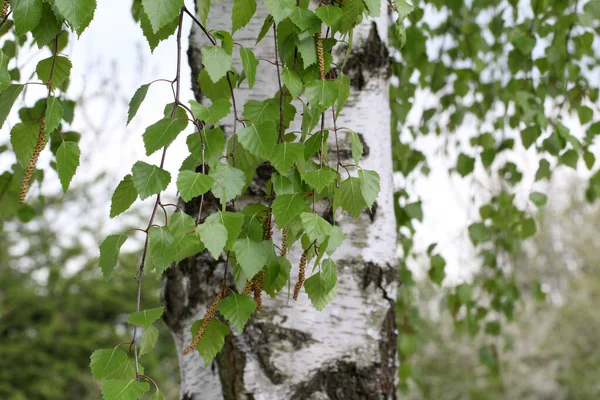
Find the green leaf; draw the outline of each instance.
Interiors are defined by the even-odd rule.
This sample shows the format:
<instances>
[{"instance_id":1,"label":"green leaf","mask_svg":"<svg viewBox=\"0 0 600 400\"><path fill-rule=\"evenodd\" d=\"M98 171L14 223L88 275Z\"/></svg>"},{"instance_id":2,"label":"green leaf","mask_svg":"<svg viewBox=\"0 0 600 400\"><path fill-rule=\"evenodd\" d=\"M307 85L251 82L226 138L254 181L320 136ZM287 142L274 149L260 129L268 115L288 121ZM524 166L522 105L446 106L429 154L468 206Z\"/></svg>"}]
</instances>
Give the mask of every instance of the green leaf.
<instances>
[{"instance_id":1,"label":"green leaf","mask_svg":"<svg viewBox=\"0 0 600 400\"><path fill-rule=\"evenodd\" d=\"M213 220L209 221L207 220L197 227L197 232L201 240L214 258L218 259L224 249L228 239L228 232L224 225L219 221Z\"/></svg>"},{"instance_id":2,"label":"green leaf","mask_svg":"<svg viewBox=\"0 0 600 400\"><path fill-rule=\"evenodd\" d=\"M205 46L201 48L202 61L212 81L216 83L225 76L232 66L232 55L221 47L213 46Z\"/></svg>"},{"instance_id":3,"label":"green leaf","mask_svg":"<svg viewBox=\"0 0 600 400\"><path fill-rule=\"evenodd\" d=\"M195 230L196 226L195 222L191 216L182 212L175 212L169 220L168 226L169 230L173 236L179 236L184 235L191 232Z\"/></svg>"},{"instance_id":4,"label":"green leaf","mask_svg":"<svg viewBox=\"0 0 600 400\"><path fill-rule=\"evenodd\" d=\"M440 286L446 275L445 270L446 262L442 256L438 255L433 255L430 260L430 268L428 273L431 280L438 285Z\"/></svg>"},{"instance_id":5,"label":"green leaf","mask_svg":"<svg viewBox=\"0 0 600 400\"><path fill-rule=\"evenodd\" d=\"M596 159L594 154L588 151L585 151L583 156L586 167L590 170L592 169L595 163Z\"/></svg>"},{"instance_id":6,"label":"green leaf","mask_svg":"<svg viewBox=\"0 0 600 400\"><path fill-rule=\"evenodd\" d=\"M157 390L154 395L149 399L151 400L164 400L164 398L160 391L159 392L157 388Z\"/></svg>"},{"instance_id":7,"label":"green leaf","mask_svg":"<svg viewBox=\"0 0 600 400\"><path fill-rule=\"evenodd\" d=\"M473 172L475 165L475 159L466 155L463 153L461 153L458 158L456 169L459 174L463 177L464 177L472 172Z\"/></svg>"},{"instance_id":8,"label":"green leaf","mask_svg":"<svg viewBox=\"0 0 600 400\"><path fill-rule=\"evenodd\" d=\"M277 105L267 101L249 100L244 104L243 115L247 120L251 121L256 124L259 124L266 121L279 122L280 114L279 105Z\"/></svg>"},{"instance_id":9,"label":"green leaf","mask_svg":"<svg viewBox=\"0 0 600 400\"><path fill-rule=\"evenodd\" d=\"M547 195L544 194L539 192L532 192L529 197L529 198L535 205L539 207L544 206L547 202Z\"/></svg>"},{"instance_id":10,"label":"green leaf","mask_svg":"<svg viewBox=\"0 0 600 400\"><path fill-rule=\"evenodd\" d=\"M186 258L194 256L205 250L204 246L195 234L182 234L182 235L175 237L169 247L168 254L173 262L177 263ZM159 279L164 269L157 270L157 277Z\"/></svg>"},{"instance_id":11,"label":"green leaf","mask_svg":"<svg viewBox=\"0 0 600 400\"><path fill-rule=\"evenodd\" d=\"M527 218L521 222L521 237L524 239L534 236L536 232L536 227L535 220L532 218Z\"/></svg>"},{"instance_id":12,"label":"green leaf","mask_svg":"<svg viewBox=\"0 0 600 400\"><path fill-rule=\"evenodd\" d=\"M238 132L238 140L247 151L257 156L265 159L269 159L277 143L278 135L277 129L275 123L269 121L259 124L249 124Z\"/></svg>"},{"instance_id":13,"label":"green leaf","mask_svg":"<svg viewBox=\"0 0 600 400\"><path fill-rule=\"evenodd\" d=\"M210 321L202 337L196 347L197 350L205 362L205 366L208 367L223 347L225 342L225 338L229 333L230 331L228 326L217 319L213 317ZM191 330L192 337L196 336L203 320L198 320L192 325Z\"/></svg>"},{"instance_id":14,"label":"green leaf","mask_svg":"<svg viewBox=\"0 0 600 400\"><path fill-rule=\"evenodd\" d=\"M4 53L0 51L0 92L7 88L10 84L11 80L11 78L10 74L8 70L9 57L7 57Z\"/></svg>"},{"instance_id":15,"label":"green leaf","mask_svg":"<svg viewBox=\"0 0 600 400\"><path fill-rule=\"evenodd\" d=\"M482 222L478 222L480 223L475 223L471 224L468 228L470 238L473 244L476 245L484 242L489 240L490 236L490 229Z\"/></svg>"},{"instance_id":16,"label":"green leaf","mask_svg":"<svg viewBox=\"0 0 600 400\"><path fill-rule=\"evenodd\" d=\"M132 176L128 173L119 184L116 189L111 199L110 219L126 211L134 203L138 196L138 194L133 183Z\"/></svg>"},{"instance_id":17,"label":"green leaf","mask_svg":"<svg viewBox=\"0 0 600 400\"><path fill-rule=\"evenodd\" d=\"M140 357L151 352L155 346L157 342L159 335L159 330L155 327L152 324L144 333L141 339L140 344L139 355Z\"/></svg>"},{"instance_id":18,"label":"green leaf","mask_svg":"<svg viewBox=\"0 0 600 400\"><path fill-rule=\"evenodd\" d=\"M319 29L321 22L317 16L310 10L298 7L295 7L289 16L290 20L301 30L299 31L304 31L310 28L315 25L319 25Z\"/></svg>"},{"instance_id":19,"label":"green leaf","mask_svg":"<svg viewBox=\"0 0 600 400\"><path fill-rule=\"evenodd\" d=\"M199 85L202 89L202 93L209 99L214 102L220 99L226 99L230 98L231 94L228 81L225 75L218 82L214 83L205 68L200 71L198 77L198 81ZM236 80L232 80L232 85L234 81Z\"/></svg>"},{"instance_id":20,"label":"green leaf","mask_svg":"<svg viewBox=\"0 0 600 400\"><path fill-rule=\"evenodd\" d=\"M258 36L255 44L258 44L266 35L269 31L271 27L274 23L274 19L270 13L265 19L262 26Z\"/></svg>"},{"instance_id":21,"label":"green leaf","mask_svg":"<svg viewBox=\"0 0 600 400\"><path fill-rule=\"evenodd\" d=\"M332 227L327 221L315 213L309 212L302 212L301 217L302 225L305 231L307 236L311 242L315 240L319 242L329 235Z\"/></svg>"},{"instance_id":22,"label":"green leaf","mask_svg":"<svg viewBox=\"0 0 600 400\"><path fill-rule=\"evenodd\" d=\"M188 120L183 118L177 117L173 119L169 118L164 118L152 125L148 127L143 135L143 138L147 156L162 148L171 144L183 130L185 130L188 124Z\"/></svg>"},{"instance_id":23,"label":"green leaf","mask_svg":"<svg viewBox=\"0 0 600 400\"><path fill-rule=\"evenodd\" d=\"M334 181L337 175L335 171L329 168L325 168L323 169L319 169L305 173L302 177L305 182L319 193L326 187Z\"/></svg>"},{"instance_id":24,"label":"green leaf","mask_svg":"<svg viewBox=\"0 0 600 400\"><path fill-rule=\"evenodd\" d=\"M355 218L358 218L367 206L362 193L362 187L360 179L351 177L341 182L339 188L339 199L341 207Z\"/></svg>"},{"instance_id":25,"label":"green leaf","mask_svg":"<svg viewBox=\"0 0 600 400\"><path fill-rule=\"evenodd\" d=\"M277 196L272 205L272 211L278 226L281 228L286 225L299 215L306 208L306 204L304 200L304 193L296 193L294 194L286 194Z\"/></svg>"},{"instance_id":26,"label":"green leaf","mask_svg":"<svg viewBox=\"0 0 600 400\"><path fill-rule=\"evenodd\" d=\"M580 106L578 110L578 114L580 121L582 125L587 123L591 121L593 117L593 110L590 108L586 106Z\"/></svg>"},{"instance_id":27,"label":"green leaf","mask_svg":"<svg viewBox=\"0 0 600 400\"><path fill-rule=\"evenodd\" d=\"M20 165L24 168L26 168L30 161L34 152L37 142L38 135L40 128L38 123L31 122L29 123L17 123L12 129L10 133L10 141L14 152Z\"/></svg>"},{"instance_id":28,"label":"green leaf","mask_svg":"<svg viewBox=\"0 0 600 400\"><path fill-rule=\"evenodd\" d=\"M264 291L272 297L275 297L278 292L282 289L289 280L290 275L290 271L292 267L290 261L285 257L276 257L272 254L269 259L265 273L263 285Z\"/></svg>"},{"instance_id":29,"label":"green leaf","mask_svg":"<svg viewBox=\"0 0 600 400\"><path fill-rule=\"evenodd\" d=\"M130 123L137 113L142 103L145 99L149 89L150 85L148 84L144 84L137 89L129 104L128 116L127 125Z\"/></svg>"},{"instance_id":30,"label":"green leaf","mask_svg":"<svg viewBox=\"0 0 600 400\"><path fill-rule=\"evenodd\" d=\"M136 400L151 389L150 388L149 383L137 381L136 379L127 380L121 379L117 379L113 380L108 380L103 383L102 388L102 393L104 400Z\"/></svg>"},{"instance_id":31,"label":"green leaf","mask_svg":"<svg viewBox=\"0 0 600 400\"><path fill-rule=\"evenodd\" d=\"M193 157L198 161L202 161L202 138L204 141L205 146L204 153L204 160L207 165L212 168L218 163L223 154L225 143L225 136L223 132L220 128L216 128L212 129L203 129L201 136L199 133L195 133L188 136L187 141L188 148Z\"/></svg>"},{"instance_id":32,"label":"green leaf","mask_svg":"<svg viewBox=\"0 0 600 400\"><path fill-rule=\"evenodd\" d=\"M179 16L175 16L172 20L161 28L158 32L154 32L150 21L146 13L142 9L140 13L140 25L142 32L146 39L152 52L154 51L160 42L167 39L174 34L179 24Z\"/></svg>"},{"instance_id":33,"label":"green leaf","mask_svg":"<svg viewBox=\"0 0 600 400\"><path fill-rule=\"evenodd\" d=\"M363 0L366 6L369 11L369 16L374 17L378 17L380 16L381 6L381 1L379 0Z\"/></svg>"},{"instance_id":34,"label":"green leaf","mask_svg":"<svg viewBox=\"0 0 600 400\"><path fill-rule=\"evenodd\" d=\"M206 106L199 103L195 101L190 101L191 109L193 114L196 118L209 124L217 124L220 120L224 118L229 114L231 107L231 102L227 99L219 99L210 106Z\"/></svg>"},{"instance_id":35,"label":"green leaf","mask_svg":"<svg viewBox=\"0 0 600 400\"><path fill-rule=\"evenodd\" d=\"M208 175L191 171L180 171L177 180L177 187L183 200L187 202L193 198L201 195L209 191L211 187L214 183L214 179Z\"/></svg>"},{"instance_id":36,"label":"green leaf","mask_svg":"<svg viewBox=\"0 0 600 400\"><path fill-rule=\"evenodd\" d=\"M578 168L577 167L578 159L579 157L577 151L570 149L563 153L559 158L559 162L574 169Z\"/></svg>"},{"instance_id":37,"label":"green leaf","mask_svg":"<svg viewBox=\"0 0 600 400\"><path fill-rule=\"evenodd\" d=\"M33 30L38 24L42 16L42 11L43 9L41 0L11 0L10 4L14 21L16 35L23 35Z\"/></svg>"},{"instance_id":38,"label":"green leaf","mask_svg":"<svg viewBox=\"0 0 600 400\"><path fill-rule=\"evenodd\" d=\"M278 144L275 148L270 159L272 165L276 168L279 173L283 175L287 174L288 170L292 167L303 153L303 143L293 143L283 142L285 143Z\"/></svg>"},{"instance_id":39,"label":"green leaf","mask_svg":"<svg viewBox=\"0 0 600 400\"><path fill-rule=\"evenodd\" d=\"M303 84L300 78L297 73L287 67L283 69L281 75L282 81L290 92L291 95L295 98L299 97L303 91Z\"/></svg>"},{"instance_id":40,"label":"green leaf","mask_svg":"<svg viewBox=\"0 0 600 400\"><path fill-rule=\"evenodd\" d=\"M328 236L329 238L328 245L326 250L327 254L332 255L335 251L343 242L344 238L344 234L342 230L338 225L333 225Z\"/></svg>"},{"instance_id":41,"label":"green leaf","mask_svg":"<svg viewBox=\"0 0 600 400\"><path fill-rule=\"evenodd\" d=\"M104 276L108 280L111 276L113 271L117 264L120 251L121 248L127 239L126 233L119 235L111 235L105 238L99 248L100 251L99 264Z\"/></svg>"},{"instance_id":42,"label":"green leaf","mask_svg":"<svg viewBox=\"0 0 600 400\"><path fill-rule=\"evenodd\" d=\"M90 358L90 369L95 380L100 381L110 377L121 368L123 364L127 363L128 357L126 353L118 347L111 349L101 349L93 352Z\"/></svg>"},{"instance_id":43,"label":"green leaf","mask_svg":"<svg viewBox=\"0 0 600 400\"><path fill-rule=\"evenodd\" d=\"M330 258L322 262L321 271L310 277L304 282L304 288L311 302L318 311L323 310L328 303L335 297L337 286L337 268L335 263Z\"/></svg>"},{"instance_id":44,"label":"green leaf","mask_svg":"<svg viewBox=\"0 0 600 400\"><path fill-rule=\"evenodd\" d=\"M248 84L250 89L252 89L255 83L257 67L259 62L252 51L243 47L240 47L240 56L242 63L243 69L245 73L248 80ZM249 1L254 2L254 0L235 0L238 1Z\"/></svg>"},{"instance_id":45,"label":"green leaf","mask_svg":"<svg viewBox=\"0 0 600 400\"><path fill-rule=\"evenodd\" d=\"M236 329L239 333L243 333L244 326L257 307L253 298L245 295L233 293L219 302L219 311L227 321L229 321Z\"/></svg>"},{"instance_id":46,"label":"green leaf","mask_svg":"<svg viewBox=\"0 0 600 400\"><path fill-rule=\"evenodd\" d=\"M79 165L80 159L80 151L77 143L70 141L64 141L57 150L56 155L57 172L64 192L66 192L75 173Z\"/></svg>"},{"instance_id":47,"label":"green leaf","mask_svg":"<svg viewBox=\"0 0 600 400\"><path fill-rule=\"evenodd\" d=\"M153 323L162 316L164 310L162 306L150 309L141 311L133 313L128 317L128 323L135 325L140 326L148 330Z\"/></svg>"},{"instance_id":48,"label":"green leaf","mask_svg":"<svg viewBox=\"0 0 600 400\"><path fill-rule=\"evenodd\" d=\"M334 6L324 6L317 8L315 12L318 17L327 25L331 27L339 20L343 13L341 8Z\"/></svg>"},{"instance_id":49,"label":"green leaf","mask_svg":"<svg viewBox=\"0 0 600 400\"><path fill-rule=\"evenodd\" d=\"M141 161L137 161L132 168L132 178L137 192L142 200L160 192L166 189L171 180L171 176L169 172L154 165L151 165Z\"/></svg>"},{"instance_id":50,"label":"green leaf","mask_svg":"<svg viewBox=\"0 0 600 400\"><path fill-rule=\"evenodd\" d=\"M233 245L237 239L241 231L243 220L243 214L236 212L224 212L220 211L212 214L208 217L207 216L205 223L220 222L226 228L228 233L227 242L224 249L231 249Z\"/></svg>"},{"instance_id":51,"label":"green leaf","mask_svg":"<svg viewBox=\"0 0 600 400\"><path fill-rule=\"evenodd\" d=\"M36 69L39 78L45 83L50 83L51 88L56 88L58 87L69 78L72 66L71 62L67 57L57 56L55 61L53 56L43 60L42 60L37 64Z\"/></svg>"},{"instance_id":52,"label":"green leaf","mask_svg":"<svg viewBox=\"0 0 600 400\"><path fill-rule=\"evenodd\" d=\"M232 33L245 26L249 23L253 16L256 10L257 5L255 0L234 0L234 3L232 11Z\"/></svg>"},{"instance_id":53,"label":"green leaf","mask_svg":"<svg viewBox=\"0 0 600 400\"><path fill-rule=\"evenodd\" d=\"M80 35L87 27L93 18L96 7L96 0L54 0L54 5L63 17L68 21L70 26Z\"/></svg>"},{"instance_id":54,"label":"green leaf","mask_svg":"<svg viewBox=\"0 0 600 400\"><path fill-rule=\"evenodd\" d=\"M59 101L56 97L50 96L47 101L47 106L45 116L45 133L49 134L53 131L58 128L63 117L63 108Z\"/></svg>"},{"instance_id":55,"label":"green leaf","mask_svg":"<svg viewBox=\"0 0 600 400\"><path fill-rule=\"evenodd\" d=\"M339 94L340 87L337 81L321 80L314 80L307 83L306 88L306 95L311 105L320 107L323 110L328 108L335 104Z\"/></svg>"},{"instance_id":56,"label":"green leaf","mask_svg":"<svg viewBox=\"0 0 600 400\"><path fill-rule=\"evenodd\" d=\"M151 24L152 30L156 34L159 30L168 24L179 15L181 9L184 5L184 0L142 0L142 6Z\"/></svg>"},{"instance_id":57,"label":"green leaf","mask_svg":"<svg viewBox=\"0 0 600 400\"><path fill-rule=\"evenodd\" d=\"M243 239L238 239L233 246L233 250L236 254L236 258L248 280L251 280L258 272L262 270L266 263L273 248L272 242L268 241L256 242L247 237Z\"/></svg>"},{"instance_id":58,"label":"green leaf","mask_svg":"<svg viewBox=\"0 0 600 400\"><path fill-rule=\"evenodd\" d=\"M309 37L297 43L297 48L299 53L302 58L304 68L307 68L312 65L317 63L316 45L314 37Z\"/></svg>"},{"instance_id":59,"label":"green leaf","mask_svg":"<svg viewBox=\"0 0 600 400\"><path fill-rule=\"evenodd\" d=\"M24 85L12 84L0 93L0 128L2 127L12 108L16 100L19 96L23 90Z\"/></svg>"},{"instance_id":60,"label":"green leaf","mask_svg":"<svg viewBox=\"0 0 600 400\"><path fill-rule=\"evenodd\" d=\"M380 178L377 172L369 170L359 170L358 172L361 188L361 193L363 197L368 208L370 209L377 198L380 190Z\"/></svg>"},{"instance_id":61,"label":"green leaf","mask_svg":"<svg viewBox=\"0 0 600 400\"><path fill-rule=\"evenodd\" d=\"M362 158L364 151L362 143L358 134L354 132L350 132L351 149L352 155L354 161L357 166L360 162Z\"/></svg>"},{"instance_id":62,"label":"green leaf","mask_svg":"<svg viewBox=\"0 0 600 400\"><path fill-rule=\"evenodd\" d=\"M147 270L156 269L157 276L161 276L163 271L169 268L174 260L173 247L175 240L168 227L162 226L164 227L152 226L148 232L148 241Z\"/></svg>"},{"instance_id":63,"label":"green leaf","mask_svg":"<svg viewBox=\"0 0 600 400\"><path fill-rule=\"evenodd\" d=\"M43 17L32 32L32 34L37 44L39 49L50 43L61 31L61 24L59 24L50 4L46 2L42 2L42 13Z\"/></svg>"},{"instance_id":64,"label":"green leaf","mask_svg":"<svg viewBox=\"0 0 600 400\"><path fill-rule=\"evenodd\" d=\"M545 178L546 179L550 180L549 179L551 175L550 164L547 160L543 159L542 158L539 162L539 166L537 172L536 171L535 181L538 181Z\"/></svg>"},{"instance_id":65,"label":"green leaf","mask_svg":"<svg viewBox=\"0 0 600 400\"><path fill-rule=\"evenodd\" d=\"M276 23L278 24L290 15L292 11L296 8L294 0L264 0L264 3Z\"/></svg>"},{"instance_id":66,"label":"green leaf","mask_svg":"<svg viewBox=\"0 0 600 400\"><path fill-rule=\"evenodd\" d=\"M232 200L241 195L242 191L246 184L244 172L228 164L218 163L215 168L210 171L210 175L215 181L211 189L215 197L221 200L221 203L224 204Z\"/></svg>"}]
</instances>

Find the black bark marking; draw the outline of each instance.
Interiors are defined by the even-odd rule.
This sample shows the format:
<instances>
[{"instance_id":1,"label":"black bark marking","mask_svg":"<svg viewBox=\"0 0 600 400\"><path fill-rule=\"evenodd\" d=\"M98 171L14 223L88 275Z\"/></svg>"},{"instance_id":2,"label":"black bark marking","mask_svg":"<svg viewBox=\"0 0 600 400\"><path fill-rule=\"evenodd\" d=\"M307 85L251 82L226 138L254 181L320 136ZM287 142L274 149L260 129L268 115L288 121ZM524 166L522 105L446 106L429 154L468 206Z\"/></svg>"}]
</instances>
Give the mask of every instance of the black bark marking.
<instances>
[{"instance_id":1,"label":"black bark marking","mask_svg":"<svg viewBox=\"0 0 600 400\"><path fill-rule=\"evenodd\" d=\"M386 44L382 41L378 33L376 24L373 22L369 35L364 43L352 50L345 67L344 73L349 76L352 86L361 91L368 81L368 75L378 76L384 73L386 78L390 76L392 64ZM342 55L347 50L342 48Z\"/></svg>"}]
</instances>

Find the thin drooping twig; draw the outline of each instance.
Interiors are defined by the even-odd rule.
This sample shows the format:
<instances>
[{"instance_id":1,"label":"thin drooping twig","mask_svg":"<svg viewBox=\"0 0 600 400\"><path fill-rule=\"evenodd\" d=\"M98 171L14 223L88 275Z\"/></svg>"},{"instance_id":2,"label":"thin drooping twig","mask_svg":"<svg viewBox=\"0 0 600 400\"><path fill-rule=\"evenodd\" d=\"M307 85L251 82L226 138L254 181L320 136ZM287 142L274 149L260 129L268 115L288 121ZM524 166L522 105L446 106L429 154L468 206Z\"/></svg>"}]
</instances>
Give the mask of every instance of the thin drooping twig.
<instances>
[{"instance_id":1,"label":"thin drooping twig","mask_svg":"<svg viewBox=\"0 0 600 400\"><path fill-rule=\"evenodd\" d=\"M184 5L183 10L200 28L210 41L211 41L212 45L216 45L217 43L213 36L210 34L199 20L198 20Z\"/></svg>"},{"instance_id":2,"label":"thin drooping twig","mask_svg":"<svg viewBox=\"0 0 600 400\"><path fill-rule=\"evenodd\" d=\"M277 76L279 88L280 104L279 103L280 108L279 133L279 142L283 141L284 112L284 103L282 83L281 80L279 64L278 47L276 24L273 24L274 44L275 58L275 62L277 69Z\"/></svg>"},{"instance_id":3,"label":"thin drooping twig","mask_svg":"<svg viewBox=\"0 0 600 400\"><path fill-rule=\"evenodd\" d=\"M143 274L148 250L149 242L149 231L153 224L160 202L160 193L158 193L156 199L146 232L146 236L141 260L137 275L138 282L137 291L136 312L140 312L141 306L141 297ZM176 112L180 98L181 64L181 43L184 8L182 8L180 12L178 29L177 34L177 69L175 81L176 86L175 98L171 118L175 117ZM134 325L132 344L134 349L134 353L136 376L139 377L139 363L136 343L137 325ZM160 164L160 168L164 167L167 149L164 145Z\"/></svg>"}]
</instances>

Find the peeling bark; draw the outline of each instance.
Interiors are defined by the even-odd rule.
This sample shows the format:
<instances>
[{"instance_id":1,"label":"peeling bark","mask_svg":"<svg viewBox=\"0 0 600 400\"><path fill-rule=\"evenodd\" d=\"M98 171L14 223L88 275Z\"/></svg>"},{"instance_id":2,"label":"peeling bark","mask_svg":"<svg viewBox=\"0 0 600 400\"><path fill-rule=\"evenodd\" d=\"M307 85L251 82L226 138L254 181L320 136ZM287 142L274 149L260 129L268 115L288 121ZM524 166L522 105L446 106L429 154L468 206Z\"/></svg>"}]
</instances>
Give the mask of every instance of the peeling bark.
<instances>
[{"instance_id":1,"label":"peeling bark","mask_svg":"<svg viewBox=\"0 0 600 400\"><path fill-rule=\"evenodd\" d=\"M334 255L338 268L338 295L322 312L315 311L303 290L298 301L289 301L285 288L276 299L264 298L263 309L252 317L242 335L234 332L228 336L223 350L208 369L196 351L184 357L180 353L191 341L190 326L200 318L217 293L224 271L225 259L215 260L204 253L183 261L165 273L163 285L164 318L171 331L180 355L181 399L195 400L204 399L248 400L311 399L378 400L395 398L396 346L395 292L397 288L396 247L396 231L393 211L390 118L388 98L389 58L386 44L387 14L383 12L383 17L363 23L354 33L354 46L345 71L351 78L351 94L338 122L339 126L350 127L359 133L365 150L363 168L377 170L381 177L381 193L371 211L366 210L357 221L348 215L337 211L335 222L345 232L345 242ZM236 100L240 108L249 97L260 99L270 98L278 90L275 67L262 61L258 68L256 85L251 92L244 83L236 92ZM267 12L260 5L250 25L236 33L235 41L252 49L258 58L274 60L272 36L264 39L258 46L253 45ZM258 201L265 196L264 186L273 171L270 167L261 167L242 200L236 202L238 209L245 203ZM229 27L232 0L213 3L208 29ZM201 66L199 46L207 43L200 33L193 29L188 52L194 83ZM337 155L333 144L329 155L332 161L352 159L348 137L339 132L340 151ZM297 244L290 250L289 257L295 267L291 273L293 287L301 253ZM195 217L198 211L198 198L184 205L184 211ZM224 121L223 130L230 133L234 121L232 117ZM333 223L332 211L322 207L325 218ZM194 94L201 101L201 89L195 85ZM239 70L240 64L234 55L234 66ZM276 232L273 239L276 243L279 239ZM232 277L227 278L233 288Z\"/></svg>"}]
</instances>

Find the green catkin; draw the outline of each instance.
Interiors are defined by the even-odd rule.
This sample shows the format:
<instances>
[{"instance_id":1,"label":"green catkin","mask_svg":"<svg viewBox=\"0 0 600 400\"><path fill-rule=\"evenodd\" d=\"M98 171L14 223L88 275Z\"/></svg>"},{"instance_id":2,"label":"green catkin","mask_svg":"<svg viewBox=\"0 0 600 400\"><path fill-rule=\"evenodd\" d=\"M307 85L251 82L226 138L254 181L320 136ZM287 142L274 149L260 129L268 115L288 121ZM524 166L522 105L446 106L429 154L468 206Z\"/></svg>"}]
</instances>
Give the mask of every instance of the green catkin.
<instances>
[{"instance_id":1,"label":"green catkin","mask_svg":"<svg viewBox=\"0 0 600 400\"><path fill-rule=\"evenodd\" d=\"M46 117L42 116L40 122L36 146L32 155L32 157L24 173L23 181L21 186L20 193L20 204L24 206L27 194L29 189L32 177L41 152L44 148L46 143L44 131L45 131L45 118Z\"/></svg>"},{"instance_id":2,"label":"green catkin","mask_svg":"<svg viewBox=\"0 0 600 400\"><path fill-rule=\"evenodd\" d=\"M183 355L187 355L193 350L195 349L201 339L209 324L212 319L215 315L218 309L218 302L222 299L224 292L222 289L208 308L203 317L202 322L197 334L193 339L190 345L183 350Z\"/></svg>"}]
</instances>

